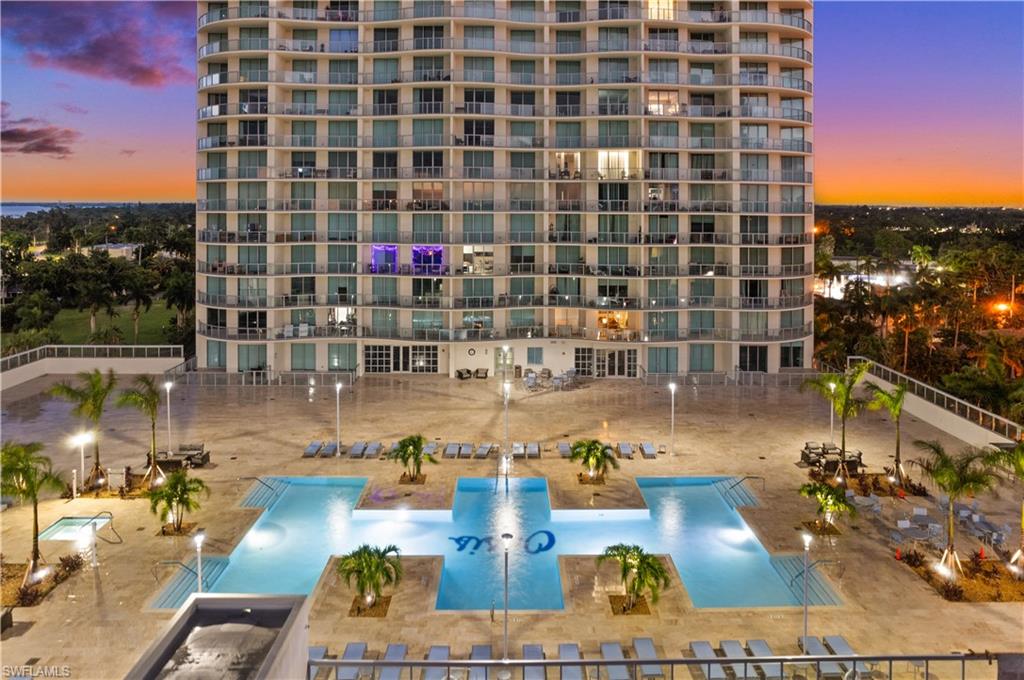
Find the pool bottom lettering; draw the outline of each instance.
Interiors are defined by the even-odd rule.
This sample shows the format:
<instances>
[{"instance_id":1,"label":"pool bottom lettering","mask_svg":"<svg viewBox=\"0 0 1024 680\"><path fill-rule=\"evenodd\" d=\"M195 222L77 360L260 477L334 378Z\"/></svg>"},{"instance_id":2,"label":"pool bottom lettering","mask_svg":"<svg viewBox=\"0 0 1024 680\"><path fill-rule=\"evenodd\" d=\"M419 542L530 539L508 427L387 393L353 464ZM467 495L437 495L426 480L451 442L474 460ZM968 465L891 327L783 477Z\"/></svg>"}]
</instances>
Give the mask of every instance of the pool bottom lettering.
<instances>
[{"instance_id":1,"label":"pool bottom lettering","mask_svg":"<svg viewBox=\"0 0 1024 680\"><path fill-rule=\"evenodd\" d=\"M530 554L536 554L551 550L554 546L556 541L553 533L546 530L539 530L527 536L523 545L526 552ZM488 553L494 553L494 537L460 536L458 537L449 537L456 545L458 552L463 552L468 549L470 555L474 554L485 545Z\"/></svg>"}]
</instances>

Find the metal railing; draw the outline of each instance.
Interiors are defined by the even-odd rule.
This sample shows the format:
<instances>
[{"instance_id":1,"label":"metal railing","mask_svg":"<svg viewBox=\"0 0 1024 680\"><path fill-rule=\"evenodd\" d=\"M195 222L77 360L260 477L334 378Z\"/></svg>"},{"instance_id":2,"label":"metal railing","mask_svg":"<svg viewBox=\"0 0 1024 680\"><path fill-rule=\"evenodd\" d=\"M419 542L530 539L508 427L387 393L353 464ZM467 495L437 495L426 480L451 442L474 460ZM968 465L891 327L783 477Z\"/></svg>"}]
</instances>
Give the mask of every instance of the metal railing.
<instances>
[{"instance_id":1,"label":"metal railing","mask_svg":"<svg viewBox=\"0 0 1024 680\"><path fill-rule=\"evenodd\" d=\"M1005 438L1017 441L1024 439L1024 425L1018 423L976 406L966 401L863 356L856 355L847 357L847 366L860 363L869 363L869 374L894 385L905 385L909 393L964 419Z\"/></svg>"},{"instance_id":2,"label":"metal railing","mask_svg":"<svg viewBox=\"0 0 1024 680\"><path fill-rule=\"evenodd\" d=\"M762 491L766 490L766 481L765 477L761 476L753 475L745 475L745 476L734 482L726 489L730 490L741 484L747 480L760 480L762 483Z\"/></svg>"},{"instance_id":3,"label":"metal railing","mask_svg":"<svg viewBox=\"0 0 1024 680\"><path fill-rule=\"evenodd\" d=\"M39 347L5 357L0 360L0 373L40 360L51 358L182 358L184 354L183 345L44 345Z\"/></svg>"},{"instance_id":4,"label":"metal railing","mask_svg":"<svg viewBox=\"0 0 1024 680\"><path fill-rule=\"evenodd\" d=\"M444 670L444 677L499 677L522 678L535 674L544 678L550 669L553 673L564 673L564 669L574 669L585 677L602 677L602 670L624 670L632 680L648 677L654 674L673 680L677 677L690 677L694 670L701 669L706 677L717 677L725 667L733 667L738 677L757 677L756 668L771 677L790 677L789 671L800 671L803 678L813 668L815 678L834 677L867 677L868 671L879 670L888 678L936 677L931 671L940 671L945 679L958 677L962 680L996 677L995 655L971 653L965 654L902 655L754 656L735 658L718 657L714 660L690 658L634 659L451 660L445 661L411 660L388 660L308 659L307 673L312 678L321 669L327 669L331 675L343 669L360 677L375 678L382 670L388 670L395 678L413 680L425 669ZM831 673L830 669L840 665L853 672ZM662 675L666 666L669 674Z\"/></svg>"},{"instance_id":5,"label":"metal railing","mask_svg":"<svg viewBox=\"0 0 1024 680\"><path fill-rule=\"evenodd\" d=\"M179 374L174 381L187 385L194 385L206 387L249 386L318 387L332 387L339 382L348 387L352 387L359 377L359 366L352 370L318 372L296 371L253 370L246 371L230 372L225 370L205 369Z\"/></svg>"}]
</instances>

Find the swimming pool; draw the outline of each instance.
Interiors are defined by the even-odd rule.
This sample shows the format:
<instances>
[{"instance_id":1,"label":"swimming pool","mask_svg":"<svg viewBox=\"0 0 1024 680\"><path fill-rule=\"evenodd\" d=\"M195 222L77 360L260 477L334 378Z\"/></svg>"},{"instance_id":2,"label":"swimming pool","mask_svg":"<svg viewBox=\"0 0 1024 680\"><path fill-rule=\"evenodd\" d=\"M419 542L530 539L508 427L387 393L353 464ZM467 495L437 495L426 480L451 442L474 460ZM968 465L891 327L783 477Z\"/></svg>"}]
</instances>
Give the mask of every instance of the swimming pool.
<instances>
[{"instance_id":1,"label":"swimming pool","mask_svg":"<svg viewBox=\"0 0 1024 680\"><path fill-rule=\"evenodd\" d=\"M85 541L91 539L92 524L98 530L109 523L110 519L106 517L79 517L69 516L60 518L38 534L40 540L71 541Z\"/></svg>"},{"instance_id":2,"label":"swimming pool","mask_svg":"<svg viewBox=\"0 0 1024 680\"><path fill-rule=\"evenodd\" d=\"M744 607L793 606L801 603L800 594L792 588L785 573L763 547L723 493L722 477L640 478L636 480L647 503L648 510L551 510L545 478L511 478L508 492L492 478L459 478L452 510L353 510L366 483L366 478L282 477L267 479L279 492L266 498L269 507L232 552L215 582L205 584L209 592L284 593L311 593L329 556L343 553L363 543L397 545L405 556L440 555L444 560L436 607L443 610L484 610L501 605L503 596L502 533L514 534L510 557L510 608L522 610L563 609L559 555L595 555L616 541L640 544L649 551L671 555L695 607ZM828 586L816 576L814 593L822 593L814 604L833 604ZM266 488L252 491L266 496Z\"/></svg>"}]
</instances>

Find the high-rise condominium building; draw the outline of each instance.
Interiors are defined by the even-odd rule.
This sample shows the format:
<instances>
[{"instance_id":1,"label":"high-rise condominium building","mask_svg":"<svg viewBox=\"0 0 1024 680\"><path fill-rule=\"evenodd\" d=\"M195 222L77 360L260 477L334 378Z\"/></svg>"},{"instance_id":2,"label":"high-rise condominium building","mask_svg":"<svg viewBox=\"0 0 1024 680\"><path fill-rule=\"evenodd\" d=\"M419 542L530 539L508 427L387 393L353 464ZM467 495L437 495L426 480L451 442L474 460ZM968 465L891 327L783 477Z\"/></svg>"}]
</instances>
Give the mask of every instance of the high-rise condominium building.
<instances>
[{"instance_id":1,"label":"high-rise condominium building","mask_svg":"<svg viewBox=\"0 0 1024 680\"><path fill-rule=\"evenodd\" d=\"M454 375L461 369L545 368L598 377L779 370L806 367L812 351L811 3L805 0L750 2L663 0L297 0L290 2L198 2L198 353L201 368L226 370L404 372Z\"/></svg>"}]
</instances>

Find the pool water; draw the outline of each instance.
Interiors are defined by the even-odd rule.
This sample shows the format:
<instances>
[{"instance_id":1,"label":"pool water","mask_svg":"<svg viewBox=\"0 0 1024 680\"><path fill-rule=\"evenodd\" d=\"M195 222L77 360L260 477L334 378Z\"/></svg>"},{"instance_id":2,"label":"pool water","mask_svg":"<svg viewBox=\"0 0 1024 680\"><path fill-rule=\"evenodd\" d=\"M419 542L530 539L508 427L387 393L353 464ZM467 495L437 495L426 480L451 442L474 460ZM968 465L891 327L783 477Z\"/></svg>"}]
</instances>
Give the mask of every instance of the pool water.
<instances>
[{"instance_id":1,"label":"pool water","mask_svg":"<svg viewBox=\"0 0 1024 680\"><path fill-rule=\"evenodd\" d=\"M108 517L62 517L40 532L39 540L74 541L91 539L92 525L98 530L110 522Z\"/></svg>"},{"instance_id":2,"label":"pool water","mask_svg":"<svg viewBox=\"0 0 1024 680\"><path fill-rule=\"evenodd\" d=\"M736 510L725 500L718 477L637 479L649 510L551 510L544 478L511 478L508 490L492 478L460 478L452 510L354 510L367 479L363 478L284 477L271 480L281 491L232 553L221 575L206 588L214 592L276 593L311 593L330 555L342 554L363 543L381 545L394 542L406 556L442 556L444 561L436 607L445 610L483 610L503 607L503 550L500 536L507 532L514 536L510 550L510 608L524 610L562 609L563 603L558 555L596 555L615 542L637 543L651 552L671 555L695 607L739 607L794 606L802 602Z\"/></svg>"}]
</instances>

